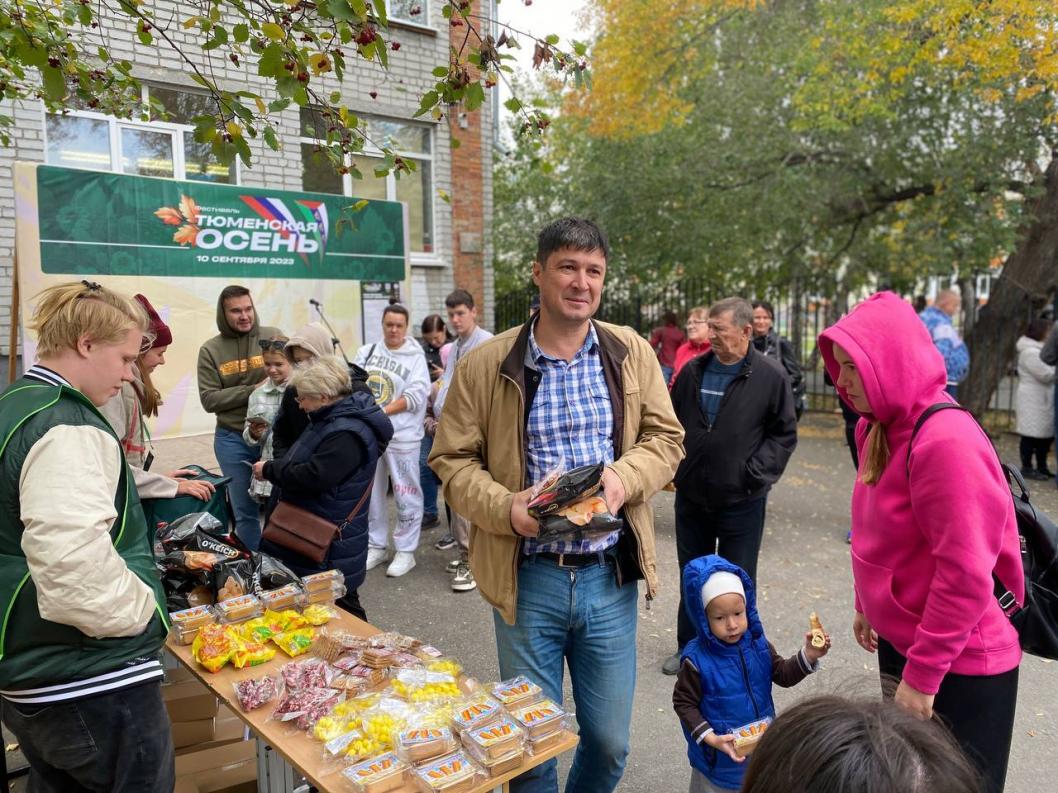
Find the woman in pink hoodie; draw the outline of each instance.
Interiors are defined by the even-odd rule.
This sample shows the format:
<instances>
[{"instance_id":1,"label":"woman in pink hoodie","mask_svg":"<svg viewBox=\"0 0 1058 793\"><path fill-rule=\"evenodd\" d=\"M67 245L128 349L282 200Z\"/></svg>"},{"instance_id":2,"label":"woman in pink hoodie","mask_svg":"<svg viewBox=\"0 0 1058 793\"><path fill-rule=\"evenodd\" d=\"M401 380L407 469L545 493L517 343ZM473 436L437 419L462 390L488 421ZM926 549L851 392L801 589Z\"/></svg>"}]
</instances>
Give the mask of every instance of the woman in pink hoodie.
<instances>
[{"instance_id":1,"label":"woman in pink hoodie","mask_svg":"<svg viewBox=\"0 0 1058 793\"><path fill-rule=\"evenodd\" d=\"M910 304L891 292L872 295L819 337L819 348L840 396L862 416L856 431L860 463L852 500L852 561L855 590L854 635L868 652L878 651L881 675L900 680L894 696L899 705L926 720L936 711L983 773L990 793L1002 792L1013 726L1021 652L1016 632L994 597L992 571L1023 602L1024 586L1015 516L1008 486L991 443L970 415L960 410L943 410L928 418L913 442L908 475L908 444L917 419L929 405L947 401L945 363Z\"/></svg>"}]
</instances>

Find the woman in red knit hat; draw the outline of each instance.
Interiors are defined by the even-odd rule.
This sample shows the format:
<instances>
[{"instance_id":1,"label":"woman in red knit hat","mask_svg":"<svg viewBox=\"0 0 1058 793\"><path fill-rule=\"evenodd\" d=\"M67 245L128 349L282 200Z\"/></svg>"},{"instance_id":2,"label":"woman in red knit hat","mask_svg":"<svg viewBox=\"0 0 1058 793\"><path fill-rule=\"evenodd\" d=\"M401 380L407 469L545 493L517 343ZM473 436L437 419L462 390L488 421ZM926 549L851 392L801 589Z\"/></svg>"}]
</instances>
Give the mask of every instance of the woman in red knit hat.
<instances>
[{"instance_id":1,"label":"woman in red knit hat","mask_svg":"<svg viewBox=\"0 0 1058 793\"><path fill-rule=\"evenodd\" d=\"M151 382L151 373L159 366L165 363L165 352L173 340L171 331L145 296L136 293L135 298L145 310L149 318L149 333L133 368L134 382L123 384L121 392L100 408L121 440L140 498L173 498L179 495L190 495L207 502L214 491L213 485L207 482L179 478L195 472L181 469L165 475L148 471L152 460L150 433L146 426L146 418L157 415L162 402L160 394Z\"/></svg>"}]
</instances>

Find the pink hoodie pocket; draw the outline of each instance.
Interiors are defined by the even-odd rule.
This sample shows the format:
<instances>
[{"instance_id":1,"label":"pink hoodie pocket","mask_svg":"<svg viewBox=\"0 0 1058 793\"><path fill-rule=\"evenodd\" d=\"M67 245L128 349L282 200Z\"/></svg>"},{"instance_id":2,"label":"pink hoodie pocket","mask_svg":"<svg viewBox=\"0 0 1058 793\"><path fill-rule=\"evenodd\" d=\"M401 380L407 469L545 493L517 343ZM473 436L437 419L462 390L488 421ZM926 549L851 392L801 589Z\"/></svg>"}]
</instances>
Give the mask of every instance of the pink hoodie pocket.
<instances>
[{"instance_id":1,"label":"pink hoodie pocket","mask_svg":"<svg viewBox=\"0 0 1058 793\"><path fill-rule=\"evenodd\" d=\"M868 561L852 552L851 557L855 586L862 612L878 635L891 643L901 654L905 654L913 641L915 631L921 620L921 616L912 612L899 603L893 591L894 574L891 569Z\"/></svg>"}]
</instances>

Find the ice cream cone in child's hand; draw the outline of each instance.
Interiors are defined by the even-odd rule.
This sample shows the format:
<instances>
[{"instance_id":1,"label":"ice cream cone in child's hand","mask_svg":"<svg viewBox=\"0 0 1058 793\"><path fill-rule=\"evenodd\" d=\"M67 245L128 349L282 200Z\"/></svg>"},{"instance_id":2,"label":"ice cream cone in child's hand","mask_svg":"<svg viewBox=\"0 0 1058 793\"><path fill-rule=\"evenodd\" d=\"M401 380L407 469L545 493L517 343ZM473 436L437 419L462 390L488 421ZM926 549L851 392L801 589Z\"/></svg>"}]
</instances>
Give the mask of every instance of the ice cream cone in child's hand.
<instances>
[{"instance_id":1,"label":"ice cream cone in child's hand","mask_svg":"<svg viewBox=\"0 0 1058 793\"><path fill-rule=\"evenodd\" d=\"M831 640L829 635L823 628L817 614L813 611L809 617L810 628L805 637L805 654L810 663L814 664L821 658L827 654L831 646Z\"/></svg>"}]
</instances>

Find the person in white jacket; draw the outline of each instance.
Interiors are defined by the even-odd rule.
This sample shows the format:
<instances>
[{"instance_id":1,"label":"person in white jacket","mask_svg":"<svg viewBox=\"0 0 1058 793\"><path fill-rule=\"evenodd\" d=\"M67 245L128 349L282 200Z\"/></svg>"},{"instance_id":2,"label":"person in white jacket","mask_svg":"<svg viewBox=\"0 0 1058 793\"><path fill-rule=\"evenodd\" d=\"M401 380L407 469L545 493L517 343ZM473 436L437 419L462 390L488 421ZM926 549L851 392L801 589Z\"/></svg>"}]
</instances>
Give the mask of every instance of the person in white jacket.
<instances>
[{"instance_id":1,"label":"person in white jacket","mask_svg":"<svg viewBox=\"0 0 1058 793\"><path fill-rule=\"evenodd\" d=\"M1054 399L1055 367L1042 362L1040 353L1051 326L1047 320L1037 319L1030 322L1025 334L1016 342L1018 381L1015 398L1016 430L1020 437L1021 474L1026 478L1042 481L1052 479L1055 475L1047 468L1047 459L1055 429ZM1034 456L1036 461L1035 468L1032 463Z\"/></svg>"},{"instance_id":2,"label":"person in white jacket","mask_svg":"<svg viewBox=\"0 0 1058 793\"><path fill-rule=\"evenodd\" d=\"M385 309L382 319L383 341L360 347L354 361L369 372L368 382L377 403L391 419L394 434L376 469L369 511L369 547L366 569L375 568L388 558L389 521L386 494L387 476L392 482L398 522L392 532L395 554L385 573L391 577L399 577L410 571L416 563L414 554L419 544L423 512L423 496L420 483L419 464L420 446L424 432L423 421L430 389L429 371L420 344L408 336L409 316L407 308L394 303Z\"/></svg>"}]
</instances>

